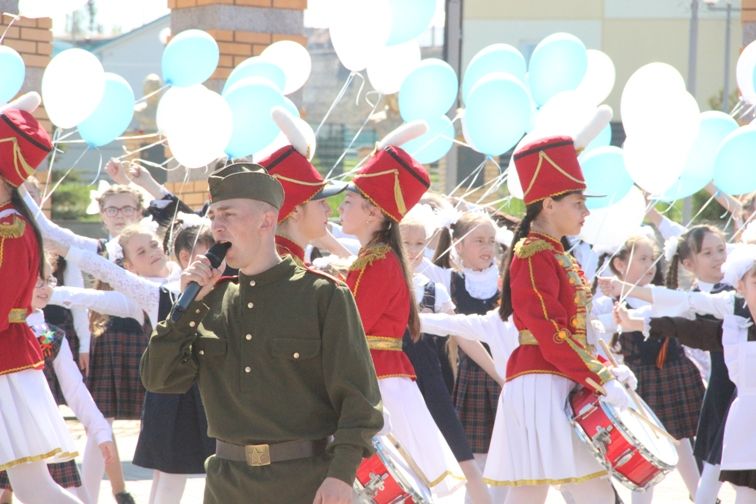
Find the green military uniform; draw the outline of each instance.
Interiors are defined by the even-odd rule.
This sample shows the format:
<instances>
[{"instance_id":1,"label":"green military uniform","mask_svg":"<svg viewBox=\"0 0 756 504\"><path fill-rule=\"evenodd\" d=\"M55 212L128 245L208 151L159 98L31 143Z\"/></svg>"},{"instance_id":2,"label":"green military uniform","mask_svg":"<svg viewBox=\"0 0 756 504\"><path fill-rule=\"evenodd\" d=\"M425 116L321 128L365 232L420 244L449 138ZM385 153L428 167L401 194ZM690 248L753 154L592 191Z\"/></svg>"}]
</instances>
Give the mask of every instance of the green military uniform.
<instances>
[{"instance_id":1,"label":"green military uniform","mask_svg":"<svg viewBox=\"0 0 756 504\"><path fill-rule=\"evenodd\" d=\"M311 503L320 484L327 477L335 477L351 485L361 459L372 452L371 438L382 426L380 395L360 318L349 289L344 284L299 266L290 257L254 277L240 274L237 280L220 282L201 302L194 302L175 323L169 319L160 323L141 360L141 374L145 387L152 392L183 393L197 380L208 419L208 435L233 445L271 445L290 441L331 439L326 450L313 456L265 464L265 453L252 448L244 462L216 456L208 458L205 503ZM242 179L238 177L233 181L236 186Z\"/></svg>"}]
</instances>

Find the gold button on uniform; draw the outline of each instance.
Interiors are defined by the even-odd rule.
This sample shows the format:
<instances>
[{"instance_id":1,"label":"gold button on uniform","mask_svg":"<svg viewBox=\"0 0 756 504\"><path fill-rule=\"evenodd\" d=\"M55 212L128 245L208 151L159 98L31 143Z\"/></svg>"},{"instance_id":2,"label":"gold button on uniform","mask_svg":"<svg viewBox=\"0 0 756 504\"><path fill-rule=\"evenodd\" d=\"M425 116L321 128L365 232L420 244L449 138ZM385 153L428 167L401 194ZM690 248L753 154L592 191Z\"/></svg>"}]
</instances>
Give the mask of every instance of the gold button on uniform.
<instances>
[{"instance_id":1,"label":"gold button on uniform","mask_svg":"<svg viewBox=\"0 0 756 504\"><path fill-rule=\"evenodd\" d=\"M194 327L196 326L196 322L192 321L189 324L189 326L193 328Z\"/></svg>"},{"instance_id":2,"label":"gold button on uniform","mask_svg":"<svg viewBox=\"0 0 756 504\"><path fill-rule=\"evenodd\" d=\"M204 350L199 350L198 354L202 356L206 353L205 352Z\"/></svg>"},{"instance_id":3,"label":"gold button on uniform","mask_svg":"<svg viewBox=\"0 0 756 504\"><path fill-rule=\"evenodd\" d=\"M295 359L299 359L300 357L300 353L298 352L294 352L296 353L293 353L292 357Z\"/></svg>"},{"instance_id":4,"label":"gold button on uniform","mask_svg":"<svg viewBox=\"0 0 756 504\"><path fill-rule=\"evenodd\" d=\"M251 341L252 340L252 336L251 334L247 334L246 333L245 338L247 341Z\"/></svg>"},{"instance_id":5,"label":"gold button on uniform","mask_svg":"<svg viewBox=\"0 0 756 504\"><path fill-rule=\"evenodd\" d=\"M247 366L244 368L244 372L247 373L251 373L251 368L250 366Z\"/></svg>"},{"instance_id":6,"label":"gold button on uniform","mask_svg":"<svg viewBox=\"0 0 756 504\"><path fill-rule=\"evenodd\" d=\"M253 287L256 285L256 281L255 280L251 280L249 283L250 286Z\"/></svg>"},{"instance_id":7,"label":"gold button on uniform","mask_svg":"<svg viewBox=\"0 0 756 504\"><path fill-rule=\"evenodd\" d=\"M249 302L247 305L247 306L249 309L253 308L254 304L253 302Z\"/></svg>"},{"instance_id":8,"label":"gold button on uniform","mask_svg":"<svg viewBox=\"0 0 756 504\"><path fill-rule=\"evenodd\" d=\"M199 314L201 311L201 309L197 308L195 311L196 314Z\"/></svg>"}]
</instances>

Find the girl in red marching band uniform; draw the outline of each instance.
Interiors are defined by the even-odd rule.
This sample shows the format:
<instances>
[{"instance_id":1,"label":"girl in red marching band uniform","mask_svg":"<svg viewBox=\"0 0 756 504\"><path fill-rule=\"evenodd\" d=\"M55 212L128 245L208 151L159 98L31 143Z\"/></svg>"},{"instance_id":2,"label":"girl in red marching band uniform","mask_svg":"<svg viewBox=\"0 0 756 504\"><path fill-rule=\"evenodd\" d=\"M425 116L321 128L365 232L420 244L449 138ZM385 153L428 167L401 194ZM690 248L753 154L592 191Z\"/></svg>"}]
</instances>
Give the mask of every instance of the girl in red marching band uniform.
<instances>
[{"instance_id":1,"label":"girl in red marching band uniform","mask_svg":"<svg viewBox=\"0 0 756 504\"><path fill-rule=\"evenodd\" d=\"M6 470L11 484L20 500L27 502L76 503L81 502L54 482L47 468L47 462L71 460L76 455L73 441L58 410L42 370L45 360L36 337L25 321L30 312L32 295L42 269L42 239L31 213L21 199L18 188L33 172L52 149L50 137L30 113L41 103L37 93L24 96L0 113L0 277L2 281L0 292L0 406L0 470Z\"/></svg>"},{"instance_id":2,"label":"girl in red marching band uniform","mask_svg":"<svg viewBox=\"0 0 756 504\"><path fill-rule=\"evenodd\" d=\"M463 487L463 474L452 452L435 423L414 380L415 372L407 356L402 350L402 339L407 330L415 341L419 335L418 307L414 300L411 276L402 249L398 223L431 184L424 168L401 149L393 145L406 135L420 135L427 127L411 124L406 129L380 142L375 153L357 173L340 209L343 230L358 237L362 247L347 276L347 282L354 296L360 313L378 378L386 417L386 431L394 436L414 460L422 473L418 475L436 497L451 495Z\"/></svg>"},{"instance_id":3,"label":"girl in red marching band uniform","mask_svg":"<svg viewBox=\"0 0 756 504\"><path fill-rule=\"evenodd\" d=\"M507 447L499 456L489 455L485 475L490 484L510 486L506 503L536 503L545 501L550 485L559 485L580 504L608 504L614 501L614 494L605 470L592 455L590 448L578 439L564 410L570 392L577 386L606 391L608 402L620 407L627 407L628 396L613 372L600 361L587 338L587 309L591 299L590 287L575 259L565 251L564 237L578 235L584 220L589 214L583 193L586 188L573 140L568 137L550 137L522 146L514 155L515 165L524 190L526 214L515 233L505 272L500 313L502 320L507 320L511 315L519 332L519 345L508 360L506 378L491 445Z\"/></svg>"}]
</instances>

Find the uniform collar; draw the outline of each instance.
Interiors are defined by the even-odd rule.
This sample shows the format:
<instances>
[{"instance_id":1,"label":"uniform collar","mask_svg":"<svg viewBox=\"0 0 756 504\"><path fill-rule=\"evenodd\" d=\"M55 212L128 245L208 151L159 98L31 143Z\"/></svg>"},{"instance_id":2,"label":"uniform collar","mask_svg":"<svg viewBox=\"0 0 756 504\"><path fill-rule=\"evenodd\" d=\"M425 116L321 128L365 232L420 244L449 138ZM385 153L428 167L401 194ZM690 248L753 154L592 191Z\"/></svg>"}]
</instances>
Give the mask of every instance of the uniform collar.
<instances>
[{"instance_id":1,"label":"uniform collar","mask_svg":"<svg viewBox=\"0 0 756 504\"><path fill-rule=\"evenodd\" d=\"M292 257L287 256L279 263L265 271L258 274L249 276L239 272L239 284L243 287L249 286L254 287L261 287L266 285L275 283L285 278L290 277L296 268L296 264Z\"/></svg>"},{"instance_id":2,"label":"uniform collar","mask_svg":"<svg viewBox=\"0 0 756 504\"><path fill-rule=\"evenodd\" d=\"M535 236L544 240L550 243L560 252L564 252L564 248L563 248L561 240L549 234L541 232L531 230L528 236Z\"/></svg>"},{"instance_id":3,"label":"uniform collar","mask_svg":"<svg viewBox=\"0 0 756 504\"><path fill-rule=\"evenodd\" d=\"M303 263L305 262L305 253L304 249L291 240L280 235L276 235L275 238L276 247L279 253L282 257L289 255L299 260Z\"/></svg>"}]
</instances>

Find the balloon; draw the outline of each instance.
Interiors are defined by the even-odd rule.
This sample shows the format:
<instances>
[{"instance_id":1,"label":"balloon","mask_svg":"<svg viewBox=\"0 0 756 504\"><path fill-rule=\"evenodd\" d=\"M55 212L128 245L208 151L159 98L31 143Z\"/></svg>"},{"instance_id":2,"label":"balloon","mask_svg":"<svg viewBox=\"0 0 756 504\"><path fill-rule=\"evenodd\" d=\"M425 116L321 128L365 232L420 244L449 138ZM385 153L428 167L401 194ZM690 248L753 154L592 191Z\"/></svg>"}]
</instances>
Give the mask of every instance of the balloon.
<instances>
[{"instance_id":1,"label":"balloon","mask_svg":"<svg viewBox=\"0 0 756 504\"><path fill-rule=\"evenodd\" d=\"M310 76L312 68L312 59L307 49L300 44L293 41L283 40L274 43L265 48L260 56L264 59L273 63L280 67L283 71L285 75L285 83L283 89L283 93L287 95L297 91L306 83Z\"/></svg>"},{"instance_id":2,"label":"balloon","mask_svg":"<svg viewBox=\"0 0 756 504\"><path fill-rule=\"evenodd\" d=\"M524 82L526 73L526 62L524 57L519 50L509 44L497 43L488 46L481 50L472 58L465 71L462 86L462 96L465 103L472 87L484 77L494 72L500 72L507 73Z\"/></svg>"},{"instance_id":3,"label":"balloon","mask_svg":"<svg viewBox=\"0 0 756 504\"><path fill-rule=\"evenodd\" d=\"M646 212L646 204L643 194L639 189L632 187L625 197L612 206L592 210L591 214L587 217L581 232L581 238L592 245L595 249L608 250L617 249L628 237L640 228Z\"/></svg>"},{"instance_id":4,"label":"balloon","mask_svg":"<svg viewBox=\"0 0 756 504\"><path fill-rule=\"evenodd\" d=\"M738 59L736 67L736 80L741 93L744 100L751 104L756 104L755 71L756 73L756 41L753 41L743 50Z\"/></svg>"},{"instance_id":5,"label":"balloon","mask_svg":"<svg viewBox=\"0 0 756 504\"><path fill-rule=\"evenodd\" d=\"M713 182L718 189L730 195L736 195L745 194L756 190L756 170L754 170L753 161L756 157L756 126L745 126L731 133L723 140L715 159Z\"/></svg>"},{"instance_id":6,"label":"balloon","mask_svg":"<svg viewBox=\"0 0 756 504\"><path fill-rule=\"evenodd\" d=\"M590 48L587 52L587 69L582 81L577 87L576 92L587 99L594 105L600 105L610 94L615 84L616 74L615 66L611 58L605 53L601 51Z\"/></svg>"},{"instance_id":7,"label":"balloon","mask_svg":"<svg viewBox=\"0 0 756 504\"><path fill-rule=\"evenodd\" d=\"M124 78L116 74L110 73L105 73L105 88L103 96L95 111L78 126L79 133L89 146L98 147L109 143L126 131L133 117L135 98L132 88Z\"/></svg>"},{"instance_id":8,"label":"balloon","mask_svg":"<svg viewBox=\"0 0 756 504\"><path fill-rule=\"evenodd\" d=\"M566 135L574 138L596 114L596 106L575 91L563 91L550 98L536 113L532 132L535 137L540 138L557 135Z\"/></svg>"},{"instance_id":9,"label":"balloon","mask_svg":"<svg viewBox=\"0 0 756 504\"><path fill-rule=\"evenodd\" d=\"M5 46L0 46L0 75L3 75L0 79L0 104L8 101L15 96L22 87L25 77L25 65L23 60L19 53L11 47Z\"/></svg>"},{"instance_id":10,"label":"balloon","mask_svg":"<svg viewBox=\"0 0 756 504\"><path fill-rule=\"evenodd\" d=\"M399 44L415 39L426 31L430 26L436 11L436 0L390 0L391 24L391 31L387 42L389 46Z\"/></svg>"},{"instance_id":11,"label":"balloon","mask_svg":"<svg viewBox=\"0 0 756 504\"><path fill-rule=\"evenodd\" d=\"M233 117L233 134L225 149L230 158L239 158L249 155L265 147L275 139L279 130L271 116L272 108L278 106L287 107L283 96L267 81L258 77L250 77L241 80L226 91L223 96L231 108Z\"/></svg>"},{"instance_id":12,"label":"balloon","mask_svg":"<svg viewBox=\"0 0 756 504\"><path fill-rule=\"evenodd\" d=\"M584 152L588 152L599 147L608 147L611 143L612 135L612 131L611 124L607 124L595 138L585 147Z\"/></svg>"},{"instance_id":13,"label":"balloon","mask_svg":"<svg viewBox=\"0 0 756 504\"><path fill-rule=\"evenodd\" d=\"M293 101L286 97L284 97L284 108L292 115L298 118L301 116L300 112L296 105L295 105Z\"/></svg>"},{"instance_id":14,"label":"balloon","mask_svg":"<svg viewBox=\"0 0 756 504\"><path fill-rule=\"evenodd\" d=\"M690 196L704 187L712 180L713 176L715 159L720 146L725 137L738 128L737 122L727 114L719 111L707 111L701 113L699 131L688 157L682 173L679 179L660 199L667 201L672 201Z\"/></svg>"},{"instance_id":15,"label":"balloon","mask_svg":"<svg viewBox=\"0 0 756 504\"><path fill-rule=\"evenodd\" d=\"M452 147L455 136L454 126L451 120L446 116L440 116L426 121L429 127L428 131L419 137L404 144L401 147L422 164L434 163L444 157Z\"/></svg>"},{"instance_id":16,"label":"balloon","mask_svg":"<svg viewBox=\"0 0 756 504\"><path fill-rule=\"evenodd\" d=\"M283 70L276 64L261 57L251 57L241 62L231 73L225 83L223 90L224 94L233 84L247 77L259 77L268 80L279 92L283 92L286 81L286 76Z\"/></svg>"},{"instance_id":17,"label":"balloon","mask_svg":"<svg viewBox=\"0 0 756 504\"><path fill-rule=\"evenodd\" d=\"M21 16L28 18L37 18L50 17L52 18L72 12L84 6L88 0L19 0L18 5L18 11Z\"/></svg>"},{"instance_id":18,"label":"balloon","mask_svg":"<svg viewBox=\"0 0 756 504\"><path fill-rule=\"evenodd\" d=\"M163 78L166 84L183 87L202 83L211 77L219 63L219 48L217 43L210 34L202 30L190 29L181 32L171 39L163 53L161 62Z\"/></svg>"},{"instance_id":19,"label":"balloon","mask_svg":"<svg viewBox=\"0 0 756 504\"><path fill-rule=\"evenodd\" d=\"M381 49L367 68L367 74L371 84L375 90L385 95L392 94L398 92L405 78L421 63L421 53L419 43L414 40L403 44L388 46Z\"/></svg>"},{"instance_id":20,"label":"balloon","mask_svg":"<svg viewBox=\"0 0 756 504\"><path fill-rule=\"evenodd\" d=\"M385 46L391 32L391 15L388 0L329 0L330 13L329 18L331 22L329 28L332 44L339 59L346 68L354 72L358 72L366 68L381 48Z\"/></svg>"},{"instance_id":21,"label":"balloon","mask_svg":"<svg viewBox=\"0 0 756 504\"><path fill-rule=\"evenodd\" d=\"M61 128L71 128L76 126L92 114L99 104L105 90L105 73L99 59L89 52L78 48L72 48L61 52L53 58L47 66L43 74L41 88L45 109L52 123Z\"/></svg>"},{"instance_id":22,"label":"balloon","mask_svg":"<svg viewBox=\"0 0 756 504\"><path fill-rule=\"evenodd\" d=\"M653 134L631 136L626 139L623 147L625 156L625 166L636 184L644 190L656 196L664 194L678 179L683 172L688 154L693 145L694 137L688 139L666 137Z\"/></svg>"},{"instance_id":23,"label":"balloon","mask_svg":"<svg viewBox=\"0 0 756 504\"><path fill-rule=\"evenodd\" d=\"M418 119L424 119L446 114L456 100L458 89L458 80L455 70L447 63L439 59L432 58L421 61L402 83L399 92L399 107L401 117L408 122Z\"/></svg>"},{"instance_id":24,"label":"balloon","mask_svg":"<svg viewBox=\"0 0 756 504\"><path fill-rule=\"evenodd\" d=\"M593 197L587 198L586 203L589 209L605 208L616 203L626 195L633 185L633 181L625 168L623 150L618 147L609 146L596 148L592 151L581 156L580 161L587 187L586 193L602 197Z\"/></svg>"},{"instance_id":25,"label":"balloon","mask_svg":"<svg viewBox=\"0 0 756 504\"><path fill-rule=\"evenodd\" d=\"M198 85L185 87L171 87L166 91L159 100L156 112L156 124L159 132L166 135L176 121L180 119L182 115L189 111L181 110L181 105L188 102L190 98L183 98L183 95L190 95L197 92L197 88L203 88L202 84L196 84Z\"/></svg>"},{"instance_id":26,"label":"balloon","mask_svg":"<svg viewBox=\"0 0 756 504\"><path fill-rule=\"evenodd\" d=\"M587 51L582 41L575 36L567 33L555 33L543 39L535 48L529 61L529 85L537 106L543 105L550 98L561 91L573 90L577 88L583 79L587 69L588 62Z\"/></svg>"},{"instance_id":27,"label":"balloon","mask_svg":"<svg viewBox=\"0 0 756 504\"><path fill-rule=\"evenodd\" d=\"M227 145L232 133L232 116L230 107L219 94L209 90L200 84L192 87L187 87L173 97L169 104L175 105L175 110L170 111L176 115L170 122L170 127L167 134L168 144L172 155L179 163L188 168L197 168L206 166L218 158L223 156L225 146Z\"/></svg>"},{"instance_id":28,"label":"balloon","mask_svg":"<svg viewBox=\"0 0 756 504\"><path fill-rule=\"evenodd\" d=\"M528 91L522 83L508 74L494 73L484 78L471 90L463 119L463 126L465 137L475 150L491 156L501 155L511 149L522 137L531 121L534 108Z\"/></svg>"}]
</instances>

